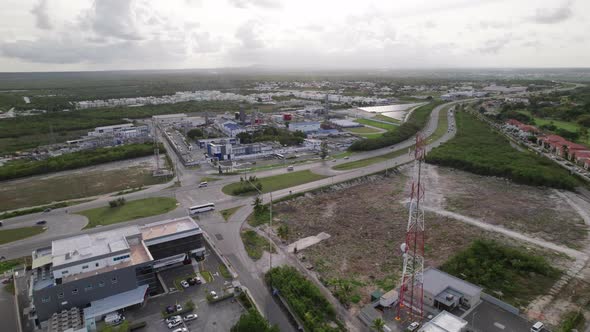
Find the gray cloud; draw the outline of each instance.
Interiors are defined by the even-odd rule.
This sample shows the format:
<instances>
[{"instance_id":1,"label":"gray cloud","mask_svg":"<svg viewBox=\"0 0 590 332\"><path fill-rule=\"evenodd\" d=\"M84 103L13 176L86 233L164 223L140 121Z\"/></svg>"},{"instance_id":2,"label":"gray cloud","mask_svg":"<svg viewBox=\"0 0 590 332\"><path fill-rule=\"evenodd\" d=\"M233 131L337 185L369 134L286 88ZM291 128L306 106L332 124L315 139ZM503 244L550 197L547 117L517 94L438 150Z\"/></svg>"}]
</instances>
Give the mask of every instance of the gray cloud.
<instances>
[{"instance_id":1,"label":"gray cloud","mask_svg":"<svg viewBox=\"0 0 590 332\"><path fill-rule=\"evenodd\" d=\"M282 5L280 1L278 0L229 0L229 3L235 7L240 8L258 7L267 8L280 8Z\"/></svg>"},{"instance_id":2,"label":"gray cloud","mask_svg":"<svg viewBox=\"0 0 590 332\"><path fill-rule=\"evenodd\" d=\"M255 49L262 48L265 46L263 41L260 39L255 30L258 24L259 23L253 20L250 20L240 26L237 30L235 36L241 43L242 49Z\"/></svg>"},{"instance_id":3,"label":"gray cloud","mask_svg":"<svg viewBox=\"0 0 590 332\"><path fill-rule=\"evenodd\" d=\"M123 40L139 40L143 39L137 25L137 15L135 5L135 0L95 0L91 8L80 17L80 28L91 30L99 36L108 37Z\"/></svg>"},{"instance_id":4,"label":"gray cloud","mask_svg":"<svg viewBox=\"0 0 590 332\"><path fill-rule=\"evenodd\" d=\"M512 39L510 35L505 36L487 40L478 50L482 53L487 54L496 54L511 42Z\"/></svg>"},{"instance_id":5,"label":"gray cloud","mask_svg":"<svg viewBox=\"0 0 590 332\"><path fill-rule=\"evenodd\" d=\"M567 1L560 6L556 8L541 8L536 10L535 15L531 19L534 23L543 24L552 24L559 23L568 19L574 14L571 9L572 1Z\"/></svg>"},{"instance_id":6,"label":"gray cloud","mask_svg":"<svg viewBox=\"0 0 590 332\"><path fill-rule=\"evenodd\" d=\"M210 53L220 51L222 43L220 40L214 40L208 32L193 32L192 37L194 43L192 49L193 53Z\"/></svg>"},{"instance_id":7,"label":"gray cloud","mask_svg":"<svg viewBox=\"0 0 590 332\"><path fill-rule=\"evenodd\" d=\"M32 8L30 12L35 16L36 26L38 29L48 30L52 29L52 25L48 13L48 0L39 0L39 2Z\"/></svg>"}]
</instances>

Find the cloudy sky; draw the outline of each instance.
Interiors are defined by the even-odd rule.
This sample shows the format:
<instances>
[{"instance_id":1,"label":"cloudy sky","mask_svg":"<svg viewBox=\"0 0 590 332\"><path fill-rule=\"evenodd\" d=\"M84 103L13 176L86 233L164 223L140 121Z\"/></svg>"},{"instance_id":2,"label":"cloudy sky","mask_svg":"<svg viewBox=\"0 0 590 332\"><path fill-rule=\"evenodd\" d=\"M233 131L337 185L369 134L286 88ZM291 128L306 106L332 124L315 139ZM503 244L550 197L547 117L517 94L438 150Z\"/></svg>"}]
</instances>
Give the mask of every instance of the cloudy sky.
<instances>
[{"instance_id":1,"label":"cloudy sky","mask_svg":"<svg viewBox=\"0 0 590 332\"><path fill-rule=\"evenodd\" d=\"M456 67L590 67L590 1L584 0L334 0L0 0L0 71L40 71L197 68L257 66L300 68L412 68Z\"/></svg>"}]
</instances>

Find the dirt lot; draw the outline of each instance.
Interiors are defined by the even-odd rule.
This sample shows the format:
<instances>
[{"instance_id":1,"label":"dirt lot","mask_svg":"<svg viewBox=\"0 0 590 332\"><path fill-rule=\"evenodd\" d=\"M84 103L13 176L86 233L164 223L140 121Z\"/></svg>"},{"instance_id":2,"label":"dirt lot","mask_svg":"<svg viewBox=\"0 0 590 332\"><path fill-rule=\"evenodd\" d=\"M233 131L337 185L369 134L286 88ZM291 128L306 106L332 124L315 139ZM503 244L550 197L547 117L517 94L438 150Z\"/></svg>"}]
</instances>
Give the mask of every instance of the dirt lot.
<instances>
[{"instance_id":1,"label":"dirt lot","mask_svg":"<svg viewBox=\"0 0 590 332\"><path fill-rule=\"evenodd\" d=\"M18 180L2 182L0 186L0 211L44 204L59 201L104 194L131 188L165 182L167 178L155 178L151 175L155 161L152 156L130 160L110 163L71 171L61 172L49 175L32 177Z\"/></svg>"},{"instance_id":2,"label":"dirt lot","mask_svg":"<svg viewBox=\"0 0 590 332\"><path fill-rule=\"evenodd\" d=\"M487 223L501 225L507 228L563 245L578 249L582 248L587 236L588 229L583 220L571 206L552 189L518 185L504 179L480 176L447 168L426 165L427 195L428 205L441 208L481 220Z\"/></svg>"},{"instance_id":3,"label":"dirt lot","mask_svg":"<svg viewBox=\"0 0 590 332\"><path fill-rule=\"evenodd\" d=\"M330 238L308 248L301 252L326 283L339 285L339 281L345 280L354 285L356 296L351 297L353 311L369 301L369 294L377 288L389 290L396 284L401 270L402 261L399 248L404 238L407 221L407 210L400 202L405 199L408 186L408 176L399 175L390 178L374 177L372 182L355 185L348 188L309 195L275 205L276 218L289 226L289 242L323 232L330 234ZM514 245L514 241L463 223L434 214L427 214L426 262L426 266L439 266L458 251L464 249L476 238L495 239L505 244ZM562 264L566 259L557 255L548 255L552 261Z\"/></svg>"}]
</instances>

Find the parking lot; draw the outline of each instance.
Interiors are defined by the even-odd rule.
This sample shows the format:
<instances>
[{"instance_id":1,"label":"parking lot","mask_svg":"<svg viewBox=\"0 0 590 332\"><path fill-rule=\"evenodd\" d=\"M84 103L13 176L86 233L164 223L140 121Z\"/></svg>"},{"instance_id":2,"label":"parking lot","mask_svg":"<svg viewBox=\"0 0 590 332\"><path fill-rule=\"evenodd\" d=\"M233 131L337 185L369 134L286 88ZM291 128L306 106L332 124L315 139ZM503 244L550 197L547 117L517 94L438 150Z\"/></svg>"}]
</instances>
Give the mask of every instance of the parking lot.
<instances>
[{"instance_id":1,"label":"parking lot","mask_svg":"<svg viewBox=\"0 0 590 332\"><path fill-rule=\"evenodd\" d=\"M189 331L229 331L237 321L244 310L240 303L232 298L211 304L207 302L206 296L211 290L221 294L222 290L231 285L231 279L223 278L219 272L220 259L206 245L205 260L199 261L192 259L191 264L177 266L157 273L168 289L169 293L148 299L143 307L129 310L124 313L126 319L135 322L145 321L148 325L142 330L147 331L170 331L180 327L186 326ZM197 319L180 325L172 329L168 328L161 313L167 306L179 304L185 308L185 303L190 300L195 304L194 314L198 315ZM200 275L204 283L184 288L176 289L175 282L194 274ZM210 273L212 280L208 280L204 275ZM181 315L186 316L189 312Z\"/></svg>"}]
</instances>

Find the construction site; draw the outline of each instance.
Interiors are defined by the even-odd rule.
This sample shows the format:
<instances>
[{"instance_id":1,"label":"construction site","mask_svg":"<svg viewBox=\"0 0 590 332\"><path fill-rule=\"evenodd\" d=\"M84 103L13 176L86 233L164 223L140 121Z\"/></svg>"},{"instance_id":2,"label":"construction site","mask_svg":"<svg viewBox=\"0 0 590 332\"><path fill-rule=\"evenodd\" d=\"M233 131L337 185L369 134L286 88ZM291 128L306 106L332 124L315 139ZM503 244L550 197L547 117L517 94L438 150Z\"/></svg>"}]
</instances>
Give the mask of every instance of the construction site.
<instances>
[{"instance_id":1,"label":"construction site","mask_svg":"<svg viewBox=\"0 0 590 332\"><path fill-rule=\"evenodd\" d=\"M405 328L416 321L423 331L431 331L445 324L456 325L462 330L498 330L498 324L514 331L527 330L537 321L542 321L550 327L556 327L572 310L589 307L590 287L584 280L590 273L585 268L588 230L590 203L579 193L516 184L501 178L479 176L457 170L413 162L385 175L372 175L356 181L336 185L275 205L276 228L286 224L289 231L283 245L289 244L298 257L351 313L360 317L369 327L376 318L382 318L387 326ZM504 267L483 255L469 256L483 249L506 256ZM479 276L495 270L509 271L500 278L502 283L488 283ZM490 270L470 271L460 262L467 258ZM539 266L529 269L511 264L515 260ZM475 315L482 326L473 327ZM296 247L310 240L313 245ZM558 300L559 306L551 305Z\"/></svg>"}]
</instances>

